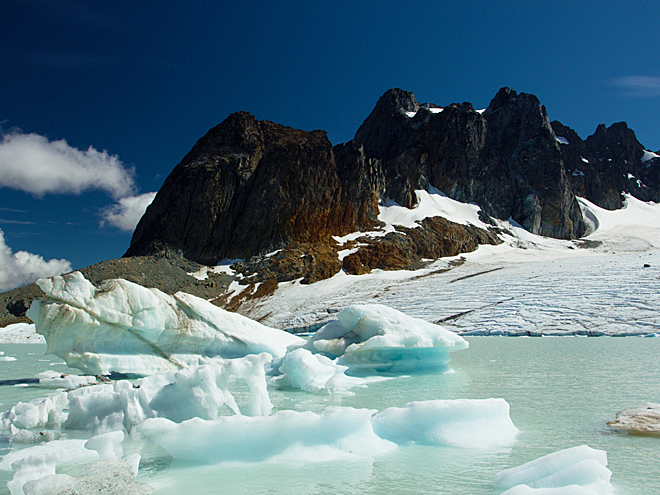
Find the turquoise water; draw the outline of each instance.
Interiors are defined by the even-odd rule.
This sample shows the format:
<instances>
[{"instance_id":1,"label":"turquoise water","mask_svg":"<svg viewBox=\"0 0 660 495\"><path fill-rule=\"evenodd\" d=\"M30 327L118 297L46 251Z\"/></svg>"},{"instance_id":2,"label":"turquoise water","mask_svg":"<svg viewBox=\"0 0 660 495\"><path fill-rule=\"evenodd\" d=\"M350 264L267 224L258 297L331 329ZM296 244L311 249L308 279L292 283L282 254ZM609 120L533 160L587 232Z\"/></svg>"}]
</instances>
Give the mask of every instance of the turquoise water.
<instances>
[{"instance_id":1,"label":"turquoise water","mask_svg":"<svg viewBox=\"0 0 660 495\"><path fill-rule=\"evenodd\" d=\"M195 466L175 461L159 447L137 440L126 441L125 452L140 451L142 456L140 479L154 485L157 494L205 493L214 494L432 494L495 494L490 482L496 473L555 451L582 444L607 451L613 484L620 494L660 494L660 438L631 436L605 426L618 410L641 405L648 401L660 402L660 338L521 338L469 337L470 349L452 354L454 373L405 377L372 384L350 396L316 396L300 392L272 391L271 397L276 408L320 411L331 405L365 407L380 410L415 400L502 397L511 405L511 419L520 430L516 443L508 449L477 450L412 445L364 462L335 462L295 465L267 463L237 465ZM66 370L65 366L49 366L42 354L46 346L26 345L9 345L0 347L7 355L18 357L16 362L0 362L0 379L28 377L43 369ZM43 396L45 391L32 388L0 387L0 410L6 410L17 400ZM0 494L12 473L0 472Z\"/></svg>"}]
</instances>

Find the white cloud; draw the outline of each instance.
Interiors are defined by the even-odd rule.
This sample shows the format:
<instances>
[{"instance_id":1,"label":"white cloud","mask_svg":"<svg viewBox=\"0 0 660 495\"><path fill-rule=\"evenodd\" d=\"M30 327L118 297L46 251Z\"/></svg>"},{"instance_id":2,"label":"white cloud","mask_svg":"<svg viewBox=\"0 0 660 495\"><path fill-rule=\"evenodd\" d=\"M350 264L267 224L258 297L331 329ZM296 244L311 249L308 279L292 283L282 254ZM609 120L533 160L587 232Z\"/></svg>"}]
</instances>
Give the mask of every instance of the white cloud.
<instances>
[{"instance_id":1,"label":"white cloud","mask_svg":"<svg viewBox=\"0 0 660 495\"><path fill-rule=\"evenodd\" d=\"M104 208L101 212L103 219L101 226L107 223L126 231L133 231L146 209L151 203L156 195L156 192L150 192L135 196L122 198L115 204Z\"/></svg>"},{"instance_id":2,"label":"white cloud","mask_svg":"<svg viewBox=\"0 0 660 495\"><path fill-rule=\"evenodd\" d=\"M19 131L13 131L3 136L0 145L0 187L7 187L24 191L39 196L49 193L62 193L79 194L83 191L93 189L106 191L115 199L134 194L135 190L134 170L126 167L116 155L111 155L106 151L99 151L90 146L87 150L80 150L67 144L66 140L50 141L45 137L34 133L26 134Z\"/></svg>"},{"instance_id":3,"label":"white cloud","mask_svg":"<svg viewBox=\"0 0 660 495\"><path fill-rule=\"evenodd\" d=\"M613 81L614 85L624 90L623 94L627 96L642 97L651 97L660 96L660 77L633 75L635 76L627 76L618 78Z\"/></svg>"},{"instance_id":4,"label":"white cloud","mask_svg":"<svg viewBox=\"0 0 660 495\"><path fill-rule=\"evenodd\" d=\"M70 262L64 259L45 261L42 256L22 251L13 253L10 247L6 245L3 231L0 229L0 291L6 291L35 281L40 278L52 276L71 271L72 268Z\"/></svg>"}]
</instances>

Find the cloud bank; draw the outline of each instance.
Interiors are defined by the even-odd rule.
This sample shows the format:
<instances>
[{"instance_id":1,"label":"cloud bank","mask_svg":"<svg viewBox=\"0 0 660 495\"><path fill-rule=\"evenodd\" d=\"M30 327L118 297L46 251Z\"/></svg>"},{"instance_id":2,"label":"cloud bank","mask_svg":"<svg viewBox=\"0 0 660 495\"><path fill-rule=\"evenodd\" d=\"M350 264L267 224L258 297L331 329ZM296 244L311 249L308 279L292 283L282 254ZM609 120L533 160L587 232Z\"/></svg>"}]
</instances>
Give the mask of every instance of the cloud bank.
<instances>
[{"instance_id":1,"label":"cloud bank","mask_svg":"<svg viewBox=\"0 0 660 495\"><path fill-rule=\"evenodd\" d=\"M70 262L64 259L45 261L42 256L22 251L13 253L10 247L6 245L4 237L4 232L0 229L0 291L6 291L27 284L31 283L42 277L48 277L71 271L72 268Z\"/></svg>"},{"instance_id":2,"label":"cloud bank","mask_svg":"<svg viewBox=\"0 0 660 495\"><path fill-rule=\"evenodd\" d=\"M135 191L134 170L125 166L116 155L111 155L104 151L99 151L90 146L87 150L80 150L67 144L66 140L50 141L45 137L34 133L27 134L16 130L2 136L0 144L0 186L16 189L38 196L42 196L48 193L62 193L77 194L90 189L103 190L116 199L132 195Z\"/></svg>"},{"instance_id":3,"label":"cloud bank","mask_svg":"<svg viewBox=\"0 0 660 495\"><path fill-rule=\"evenodd\" d=\"M146 209L151 203L156 195L156 192L150 192L135 196L120 198L117 204L111 205L100 211L103 218L101 225L102 226L106 223L126 231L133 231Z\"/></svg>"},{"instance_id":4,"label":"cloud bank","mask_svg":"<svg viewBox=\"0 0 660 495\"><path fill-rule=\"evenodd\" d=\"M612 83L617 87L623 90L623 94L627 96L640 97L653 97L660 96L660 77L634 75L617 78Z\"/></svg>"}]
</instances>

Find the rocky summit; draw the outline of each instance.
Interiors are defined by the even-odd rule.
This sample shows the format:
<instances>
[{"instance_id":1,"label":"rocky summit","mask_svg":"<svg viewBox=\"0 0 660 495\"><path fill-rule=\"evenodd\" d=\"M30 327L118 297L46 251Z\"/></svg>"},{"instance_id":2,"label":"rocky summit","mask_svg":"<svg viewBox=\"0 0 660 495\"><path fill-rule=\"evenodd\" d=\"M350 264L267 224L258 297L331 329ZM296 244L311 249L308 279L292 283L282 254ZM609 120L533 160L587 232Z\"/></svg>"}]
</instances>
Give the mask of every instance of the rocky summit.
<instances>
[{"instance_id":1,"label":"rocky summit","mask_svg":"<svg viewBox=\"0 0 660 495\"><path fill-rule=\"evenodd\" d=\"M580 238L588 230L575 195L580 195L607 209L621 208L624 191L644 200L658 200L660 159L645 150L625 123L599 127L594 135L582 141L573 130L556 121L551 123L544 107L535 96L502 87L485 110L477 111L470 103L452 104L443 108L433 104L419 104L411 92L393 88L384 94L349 143L332 146L324 131L305 132L255 118L246 112L234 113L200 139L169 176L137 227L126 256L149 255L165 251L179 252L186 258L202 264L214 264L223 259L242 259L235 267L245 276L244 283L272 280L279 282L299 278L308 283L330 277L342 269L358 275L375 268L396 269L416 267L423 259L434 259L476 249L479 244L500 242L495 227L485 229L434 218L413 229L400 227L381 237L363 236L341 245L335 241L336 236L379 229L379 206L384 199L412 209L418 201L416 191L434 188L455 200L480 205L484 222L495 225L492 219L513 220L532 233L563 239ZM339 257L339 249L353 248L349 256Z\"/></svg>"}]
</instances>

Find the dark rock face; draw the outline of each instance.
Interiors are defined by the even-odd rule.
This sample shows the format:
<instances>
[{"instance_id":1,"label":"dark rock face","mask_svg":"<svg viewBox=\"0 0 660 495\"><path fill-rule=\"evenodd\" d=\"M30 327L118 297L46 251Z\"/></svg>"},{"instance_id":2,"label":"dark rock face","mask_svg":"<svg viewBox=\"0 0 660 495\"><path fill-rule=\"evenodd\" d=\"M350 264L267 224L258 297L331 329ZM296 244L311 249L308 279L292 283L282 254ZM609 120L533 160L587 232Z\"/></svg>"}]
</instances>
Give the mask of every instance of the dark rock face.
<instances>
[{"instance_id":1,"label":"dark rock face","mask_svg":"<svg viewBox=\"0 0 660 495\"><path fill-rule=\"evenodd\" d=\"M23 317L26 313L28 309L24 300L19 299L10 302L6 305L6 309L8 313L18 318Z\"/></svg>"},{"instance_id":2,"label":"dark rock face","mask_svg":"<svg viewBox=\"0 0 660 495\"><path fill-rule=\"evenodd\" d=\"M577 194L604 208L612 210L622 207L622 192L628 193L643 201L660 201L660 159L656 158L643 161L645 153L644 147L638 142L634 133L625 123L615 123L608 128L602 124L597 128L595 133L584 141L573 130L557 121L553 121L552 126L559 139L563 138L566 142L559 145L564 163L572 186Z\"/></svg>"},{"instance_id":3,"label":"dark rock face","mask_svg":"<svg viewBox=\"0 0 660 495\"><path fill-rule=\"evenodd\" d=\"M359 148L347 145L338 150L338 154L354 161L351 165L337 166L331 145L324 131L307 132L293 129L266 121L260 122L244 111L231 115L199 141L170 175L136 228L127 256L153 253L166 247L183 252L186 257L198 262L212 264L224 258L245 258L284 247L293 242L317 243L332 235L339 235L372 227L376 224L378 193L378 173Z\"/></svg>"},{"instance_id":4,"label":"dark rock face","mask_svg":"<svg viewBox=\"0 0 660 495\"><path fill-rule=\"evenodd\" d=\"M626 124L599 127L594 135L583 142L574 131L558 122L550 123L545 109L535 96L502 88L485 111L477 112L470 103L454 104L441 108L431 104L419 104L412 93L399 89L387 90L350 142L332 147L324 131L307 132L256 119L245 111L233 114L205 135L173 170L138 225L126 256L149 255L170 250L198 263L213 264L224 258L246 259L236 266L247 284L282 281L300 278L309 283L332 276L342 268L350 273L365 273L375 268L395 269L416 267L423 258L437 258L475 249L479 243L499 243L496 233L435 218L425 220L417 229L403 229L377 239L362 237L360 250L340 261L334 236L379 228L379 201L388 198L410 209L417 203L416 189L441 192L461 202L480 204L482 221L495 226L494 218L514 220L532 233L564 239L580 238L587 230L575 193L609 209L621 207L621 192L626 190L642 200L657 200L660 187L660 158L651 160Z\"/></svg>"},{"instance_id":5,"label":"dark rock face","mask_svg":"<svg viewBox=\"0 0 660 495\"><path fill-rule=\"evenodd\" d=\"M471 103L453 104L438 112L429 106L420 107L412 94L397 89L388 91L378 102L374 110L357 132L354 141L363 144L366 154L381 161L386 180L386 195L401 205L412 207L415 203L414 190L435 187L454 199L479 204L488 215L503 219L513 218L530 232L565 239L580 237L586 231L582 216L565 172L557 142L545 109L535 96L502 88L482 115L475 111Z\"/></svg>"},{"instance_id":6,"label":"dark rock face","mask_svg":"<svg viewBox=\"0 0 660 495\"><path fill-rule=\"evenodd\" d=\"M586 146L598 160L600 169L611 176L621 191L628 192L642 201L659 201L658 190L660 186L660 158L641 162L644 155L644 147L638 142L634 133L624 122L612 124L609 128L602 124L598 126L595 133L587 138L585 142Z\"/></svg>"},{"instance_id":7,"label":"dark rock face","mask_svg":"<svg viewBox=\"0 0 660 495\"><path fill-rule=\"evenodd\" d=\"M620 208L622 204L621 191L613 178L600 168L601 164L574 130L554 120L552 126L558 139L562 158L570 182L576 194L583 197L604 208L612 210Z\"/></svg>"}]
</instances>

